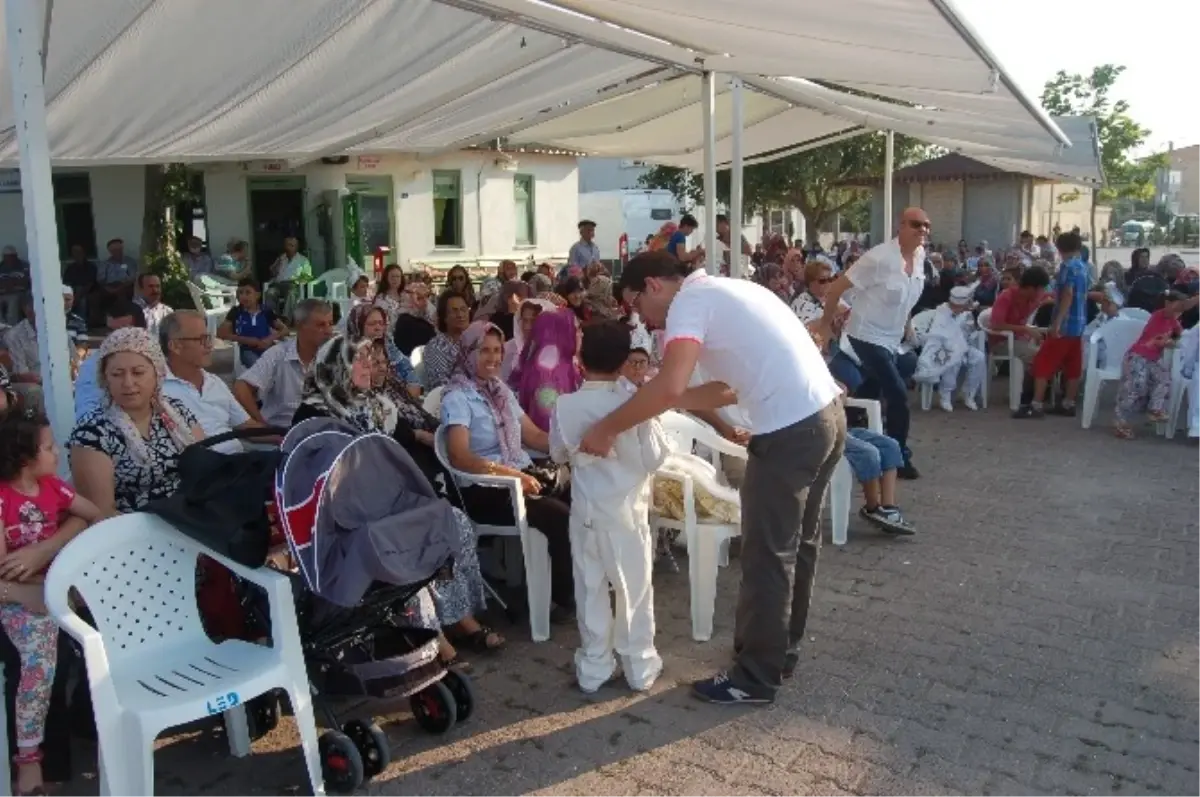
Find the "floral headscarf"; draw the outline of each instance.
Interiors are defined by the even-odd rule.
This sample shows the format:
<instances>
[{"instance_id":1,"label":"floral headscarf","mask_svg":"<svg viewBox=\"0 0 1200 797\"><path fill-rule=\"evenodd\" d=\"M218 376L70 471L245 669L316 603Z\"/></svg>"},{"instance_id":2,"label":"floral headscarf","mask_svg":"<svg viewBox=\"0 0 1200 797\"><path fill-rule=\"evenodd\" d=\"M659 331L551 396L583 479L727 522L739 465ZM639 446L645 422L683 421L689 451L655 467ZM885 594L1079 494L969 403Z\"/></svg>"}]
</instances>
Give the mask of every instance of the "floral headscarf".
<instances>
[{"instance_id":1,"label":"floral headscarf","mask_svg":"<svg viewBox=\"0 0 1200 797\"><path fill-rule=\"evenodd\" d=\"M475 321L460 336L460 354L447 386L447 390L477 391L484 397L490 409L496 428L503 460L506 464L522 462L521 431L518 421L519 413L511 404L513 395L498 376L482 380L478 374L479 351L486 336L490 334L499 336L503 343L503 334L497 326L485 321Z\"/></svg>"},{"instance_id":2,"label":"floral headscarf","mask_svg":"<svg viewBox=\"0 0 1200 797\"><path fill-rule=\"evenodd\" d=\"M560 309L551 312L544 312L535 320L530 336L520 355L518 370L512 378L518 385L518 399L522 408L534 423L545 431L549 431L550 419L559 396L578 390L582 380L574 361L577 348L577 322L574 314L566 310Z\"/></svg>"},{"instance_id":3,"label":"floral headscarf","mask_svg":"<svg viewBox=\"0 0 1200 797\"><path fill-rule=\"evenodd\" d=\"M386 333L383 341L369 341L376 355L387 362L387 374L381 385L375 387L389 397L405 420L416 429L431 430L437 427L436 419L424 412L423 407L411 396L402 380L397 376L396 365L404 356ZM381 307L370 305L361 305L352 309L347 322L346 337L350 344L366 344L364 329L370 311L382 311Z\"/></svg>"},{"instance_id":4,"label":"floral headscarf","mask_svg":"<svg viewBox=\"0 0 1200 797\"><path fill-rule=\"evenodd\" d=\"M114 331L105 338L98 350L101 388L108 401L104 409L107 416L121 431L131 456L141 464L149 464L150 456L146 441L127 413L113 401L103 374L109 356L119 353L134 353L143 356L154 368L157 380L154 394L151 400L151 410L163 424L171 438L181 451L195 441L188 423L173 405L164 399L161 388L168 372L166 361L160 347L147 330L136 327L126 327Z\"/></svg>"},{"instance_id":5,"label":"floral headscarf","mask_svg":"<svg viewBox=\"0 0 1200 797\"><path fill-rule=\"evenodd\" d=\"M555 291L548 291L537 294L536 299L549 302L558 308L567 307L567 303L565 299Z\"/></svg>"},{"instance_id":6,"label":"floral headscarf","mask_svg":"<svg viewBox=\"0 0 1200 797\"><path fill-rule=\"evenodd\" d=\"M618 317L618 309L616 301L613 295L613 284L610 277L600 274L592 279L586 291L585 302L592 312L592 318L611 319Z\"/></svg>"}]
</instances>

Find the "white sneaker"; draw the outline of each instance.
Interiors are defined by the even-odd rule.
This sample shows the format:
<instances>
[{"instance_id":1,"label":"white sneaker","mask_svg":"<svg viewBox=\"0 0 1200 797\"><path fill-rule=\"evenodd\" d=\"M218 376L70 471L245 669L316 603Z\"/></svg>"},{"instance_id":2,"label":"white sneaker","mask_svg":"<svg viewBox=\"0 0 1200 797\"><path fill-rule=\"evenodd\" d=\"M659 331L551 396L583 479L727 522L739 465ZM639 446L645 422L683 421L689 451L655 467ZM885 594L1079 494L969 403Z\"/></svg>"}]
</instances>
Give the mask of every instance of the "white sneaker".
<instances>
[{"instance_id":1,"label":"white sneaker","mask_svg":"<svg viewBox=\"0 0 1200 797\"><path fill-rule=\"evenodd\" d=\"M943 393L939 395L939 405L942 410L946 412L953 412L952 399L950 394Z\"/></svg>"},{"instance_id":2,"label":"white sneaker","mask_svg":"<svg viewBox=\"0 0 1200 797\"><path fill-rule=\"evenodd\" d=\"M974 397L972 396L964 398L964 405L968 410L973 411L977 411L979 407Z\"/></svg>"}]
</instances>

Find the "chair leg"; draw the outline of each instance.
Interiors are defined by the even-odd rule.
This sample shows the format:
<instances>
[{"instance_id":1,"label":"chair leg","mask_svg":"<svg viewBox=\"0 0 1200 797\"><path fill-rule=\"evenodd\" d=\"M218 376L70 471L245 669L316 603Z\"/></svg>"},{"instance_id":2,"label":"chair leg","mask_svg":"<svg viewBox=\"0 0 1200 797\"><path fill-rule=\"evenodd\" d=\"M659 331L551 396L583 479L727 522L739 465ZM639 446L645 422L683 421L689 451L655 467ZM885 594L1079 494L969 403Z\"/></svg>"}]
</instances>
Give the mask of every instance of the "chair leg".
<instances>
[{"instance_id":1,"label":"chair leg","mask_svg":"<svg viewBox=\"0 0 1200 797\"><path fill-rule=\"evenodd\" d=\"M251 742L250 738L246 703L223 712L223 719L231 756L238 758L243 758L249 756L251 752Z\"/></svg>"},{"instance_id":2,"label":"chair leg","mask_svg":"<svg viewBox=\"0 0 1200 797\"><path fill-rule=\"evenodd\" d=\"M690 605L692 618L693 640L701 642L710 640L713 632L713 618L715 610L718 564L720 541L717 534L711 529L702 531L694 526L685 531L688 546L689 568Z\"/></svg>"},{"instance_id":3,"label":"chair leg","mask_svg":"<svg viewBox=\"0 0 1200 797\"><path fill-rule=\"evenodd\" d=\"M1090 428L1097 408L1101 384L1099 378L1092 374L1092 378L1085 379L1084 388L1083 406L1081 416L1081 425L1084 430Z\"/></svg>"},{"instance_id":4,"label":"chair leg","mask_svg":"<svg viewBox=\"0 0 1200 797\"><path fill-rule=\"evenodd\" d=\"M297 682L287 690L298 730L301 738L301 745L314 795L324 795L325 793L311 693L308 683Z\"/></svg>"},{"instance_id":5,"label":"chair leg","mask_svg":"<svg viewBox=\"0 0 1200 797\"><path fill-rule=\"evenodd\" d=\"M529 614L532 639L536 642L544 642L550 638L550 603L551 579L548 543L545 536L530 528L523 539Z\"/></svg>"},{"instance_id":6,"label":"chair leg","mask_svg":"<svg viewBox=\"0 0 1200 797\"><path fill-rule=\"evenodd\" d=\"M846 544L848 536L848 525L852 490L853 486L848 464L844 458L836 465L827 493L831 514L832 540L834 545L841 546Z\"/></svg>"},{"instance_id":7,"label":"chair leg","mask_svg":"<svg viewBox=\"0 0 1200 797\"><path fill-rule=\"evenodd\" d=\"M1019 409L1021 396L1023 387L1024 371L1024 363L1016 357L1012 357L1009 361L1009 390L1010 408L1013 412Z\"/></svg>"},{"instance_id":8,"label":"chair leg","mask_svg":"<svg viewBox=\"0 0 1200 797\"><path fill-rule=\"evenodd\" d=\"M931 383L923 382L919 384L920 396L920 402L922 411L930 411L932 404L932 396L933 388Z\"/></svg>"}]
</instances>

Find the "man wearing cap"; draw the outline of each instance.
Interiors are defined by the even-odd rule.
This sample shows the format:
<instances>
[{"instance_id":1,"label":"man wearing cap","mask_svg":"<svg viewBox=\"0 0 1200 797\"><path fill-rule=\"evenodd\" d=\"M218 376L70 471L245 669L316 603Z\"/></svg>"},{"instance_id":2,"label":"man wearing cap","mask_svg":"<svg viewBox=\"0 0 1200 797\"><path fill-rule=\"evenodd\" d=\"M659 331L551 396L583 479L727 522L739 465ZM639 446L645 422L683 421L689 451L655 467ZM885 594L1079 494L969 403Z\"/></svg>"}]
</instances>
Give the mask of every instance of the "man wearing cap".
<instances>
[{"instance_id":1,"label":"man wearing cap","mask_svg":"<svg viewBox=\"0 0 1200 797\"><path fill-rule=\"evenodd\" d=\"M661 250L635 256L624 268L619 285L624 302L648 323L665 330L661 369L630 400L591 428L581 440L581 450L600 457L609 454L617 435L669 409L706 410L737 404L747 415L751 426L745 477L741 487L742 578L736 614L733 669L693 684L696 697L717 704L770 703L799 661L798 645L803 638L819 549L822 499L844 447L846 428L840 388L831 376L816 345L790 307L763 286L749 281L714 277L701 270L690 271L673 256ZM713 381L689 389L689 380L698 366Z\"/></svg>"},{"instance_id":2,"label":"man wearing cap","mask_svg":"<svg viewBox=\"0 0 1200 797\"><path fill-rule=\"evenodd\" d=\"M20 317L20 301L22 293L28 290L30 285L30 275L29 264L18 256L17 250L12 246L5 246L0 261L0 322L7 324L16 324Z\"/></svg>"},{"instance_id":3,"label":"man wearing cap","mask_svg":"<svg viewBox=\"0 0 1200 797\"><path fill-rule=\"evenodd\" d=\"M584 219L579 222L578 227L580 238L569 250L567 269L578 267L585 270L592 264L601 262L601 256L599 247L594 241L596 226L594 221Z\"/></svg>"},{"instance_id":4,"label":"man wearing cap","mask_svg":"<svg viewBox=\"0 0 1200 797\"><path fill-rule=\"evenodd\" d=\"M976 399L986 375L986 357L982 348L975 345L977 328L974 318L970 312L973 292L969 286L955 286L950 290L948 302L941 305L935 310L933 320L925 337L914 378L918 382L938 385L939 405L946 412L953 411L953 395L960 373L965 370L962 398L968 410L978 410Z\"/></svg>"}]
</instances>

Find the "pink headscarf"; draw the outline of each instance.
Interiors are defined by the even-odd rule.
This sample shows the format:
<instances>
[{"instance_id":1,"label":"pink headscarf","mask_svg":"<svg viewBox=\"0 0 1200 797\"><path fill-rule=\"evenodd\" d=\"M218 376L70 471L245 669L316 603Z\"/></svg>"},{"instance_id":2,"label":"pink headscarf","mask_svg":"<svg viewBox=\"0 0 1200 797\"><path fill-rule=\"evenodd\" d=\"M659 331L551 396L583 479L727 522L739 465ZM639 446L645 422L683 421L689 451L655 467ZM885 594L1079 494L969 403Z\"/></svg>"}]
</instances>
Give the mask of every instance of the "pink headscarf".
<instances>
[{"instance_id":1,"label":"pink headscarf","mask_svg":"<svg viewBox=\"0 0 1200 797\"><path fill-rule=\"evenodd\" d=\"M512 377L518 388L517 394L520 405L535 424L545 431L549 431L550 419L559 395L573 392L579 388L582 380L574 361L577 348L577 322L574 314L566 309L543 313L535 320L530 336L521 353L518 366Z\"/></svg>"},{"instance_id":2,"label":"pink headscarf","mask_svg":"<svg viewBox=\"0 0 1200 797\"><path fill-rule=\"evenodd\" d=\"M503 333L497 326L485 321L476 321L469 325L459 338L460 354L447 385L447 391L454 390L478 391L488 403L497 431L504 464L512 466L523 461L518 409L511 406L512 393L498 376L482 380L478 373L479 350L486 335L496 334L503 344Z\"/></svg>"}]
</instances>

